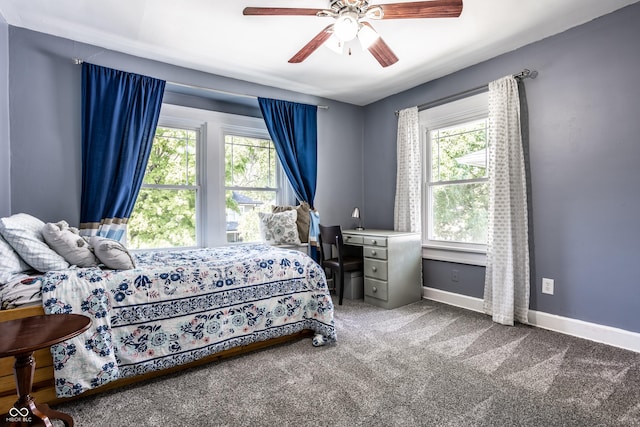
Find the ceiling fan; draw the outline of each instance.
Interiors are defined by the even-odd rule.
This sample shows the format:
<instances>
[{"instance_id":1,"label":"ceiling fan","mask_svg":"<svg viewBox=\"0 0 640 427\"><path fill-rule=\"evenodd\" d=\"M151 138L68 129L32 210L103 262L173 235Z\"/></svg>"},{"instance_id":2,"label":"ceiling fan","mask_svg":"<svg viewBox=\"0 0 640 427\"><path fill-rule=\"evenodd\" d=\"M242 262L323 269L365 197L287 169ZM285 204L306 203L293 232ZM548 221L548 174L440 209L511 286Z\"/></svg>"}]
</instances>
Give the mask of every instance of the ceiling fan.
<instances>
[{"instance_id":1,"label":"ceiling fan","mask_svg":"<svg viewBox=\"0 0 640 427\"><path fill-rule=\"evenodd\" d=\"M263 16L313 16L334 18L335 22L326 27L312 39L287 62L294 63L300 63L308 57L319 47L324 44L336 51L341 52L345 44L357 37L363 47L367 49L384 68L397 62L398 58L377 33L366 19L374 20L389 19L441 18L461 16L463 0L437 0L370 5L368 0L330 0L329 9L256 7L246 7L242 15Z\"/></svg>"}]
</instances>

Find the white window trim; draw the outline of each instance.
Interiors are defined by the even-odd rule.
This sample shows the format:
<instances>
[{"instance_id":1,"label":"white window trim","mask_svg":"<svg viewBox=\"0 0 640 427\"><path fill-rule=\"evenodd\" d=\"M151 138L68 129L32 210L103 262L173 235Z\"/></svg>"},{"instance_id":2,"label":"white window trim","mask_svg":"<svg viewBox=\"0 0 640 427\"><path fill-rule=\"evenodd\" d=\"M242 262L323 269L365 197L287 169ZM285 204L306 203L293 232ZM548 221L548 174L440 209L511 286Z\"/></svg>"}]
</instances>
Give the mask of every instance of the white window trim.
<instances>
[{"instance_id":1,"label":"white window trim","mask_svg":"<svg viewBox=\"0 0 640 427\"><path fill-rule=\"evenodd\" d=\"M210 247L215 246L229 245L226 235L225 188L225 149L224 134L229 133L271 140L270 136L263 119L218 112L169 104L162 104L159 122L164 126L182 127L200 130L198 165L198 177L201 189L197 203L198 214L197 226L199 231L197 236L198 246ZM278 191L278 203L292 204L290 185L281 167L277 166L279 171L279 184L282 191Z\"/></svg>"},{"instance_id":2,"label":"white window trim","mask_svg":"<svg viewBox=\"0 0 640 427\"><path fill-rule=\"evenodd\" d=\"M488 93L484 92L479 94L423 110L419 112L421 143L423 156L422 205L426 206L429 200L428 175L430 162L429 137L429 129L437 129L488 117ZM423 258L435 260L482 266L486 266L486 245L456 243L452 242L440 242L428 240L428 210L423 208L422 221L422 254Z\"/></svg>"}]
</instances>

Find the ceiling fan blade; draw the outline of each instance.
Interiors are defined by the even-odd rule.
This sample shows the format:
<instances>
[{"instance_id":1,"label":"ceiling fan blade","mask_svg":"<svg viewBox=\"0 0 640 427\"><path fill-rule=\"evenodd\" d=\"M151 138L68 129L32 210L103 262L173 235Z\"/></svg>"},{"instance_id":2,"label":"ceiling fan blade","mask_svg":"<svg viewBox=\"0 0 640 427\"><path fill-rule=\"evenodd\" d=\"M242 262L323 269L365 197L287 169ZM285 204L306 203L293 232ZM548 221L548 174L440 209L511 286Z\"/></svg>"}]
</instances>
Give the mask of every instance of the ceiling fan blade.
<instances>
[{"instance_id":1,"label":"ceiling fan blade","mask_svg":"<svg viewBox=\"0 0 640 427\"><path fill-rule=\"evenodd\" d=\"M328 39L332 34L333 23L325 28L312 39L298 52L287 62L292 63L299 63L303 61L310 55Z\"/></svg>"},{"instance_id":2,"label":"ceiling fan blade","mask_svg":"<svg viewBox=\"0 0 640 427\"><path fill-rule=\"evenodd\" d=\"M430 1L425 1L398 3L380 4L379 6L383 9L384 13L382 19L401 19L424 18L436 18L459 17L463 8L463 0L432 0Z\"/></svg>"},{"instance_id":3,"label":"ceiling fan blade","mask_svg":"<svg viewBox=\"0 0 640 427\"><path fill-rule=\"evenodd\" d=\"M383 67L387 67L397 62L398 58L390 48L379 35L367 48L369 51L380 64ZM377 35L377 33L369 23L365 21L361 25L368 27Z\"/></svg>"},{"instance_id":4,"label":"ceiling fan blade","mask_svg":"<svg viewBox=\"0 0 640 427\"><path fill-rule=\"evenodd\" d=\"M294 8L279 8L257 7L246 7L243 11L243 15L260 16L316 16L318 12L322 12L322 9Z\"/></svg>"},{"instance_id":5,"label":"ceiling fan blade","mask_svg":"<svg viewBox=\"0 0 640 427\"><path fill-rule=\"evenodd\" d=\"M371 54L372 54L382 67L387 67L397 62L398 58L385 42L384 42L382 38L378 38L368 49Z\"/></svg>"}]
</instances>

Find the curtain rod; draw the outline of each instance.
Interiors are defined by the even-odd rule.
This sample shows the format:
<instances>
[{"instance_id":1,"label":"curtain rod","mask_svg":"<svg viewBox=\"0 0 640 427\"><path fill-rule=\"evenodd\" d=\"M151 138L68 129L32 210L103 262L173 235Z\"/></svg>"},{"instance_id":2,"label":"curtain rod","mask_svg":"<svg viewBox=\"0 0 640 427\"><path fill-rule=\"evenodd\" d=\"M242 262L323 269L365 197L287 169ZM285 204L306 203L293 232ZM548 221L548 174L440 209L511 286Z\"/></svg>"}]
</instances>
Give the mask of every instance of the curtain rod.
<instances>
[{"instance_id":1,"label":"curtain rod","mask_svg":"<svg viewBox=\"0 0 640 427\"><path fill-rule=\"evenodd\" d=\"M167 81L168 84L181 87L211 92L237 97L253 99L257 99L257 96L250 95L237 93L216 89L199 86ZM84 61L78 58L73 58L73 63L76 65L81 65ZM318 109L328 110L330 108L325 105L317 105Z\"/></svg>"},{"instance_id":2,"label":"curtain rod","mask_svg":"<svg viewBox=\"0 0 640 427\"><path fill-rule=\"evenodd\" d=\"M418 111L420 111L434 107L446 103L451 102L474 95L488 91L488 84L487 84L470 89L426 103L418 105ZM534 70L525 69L519 73L513 75L514 78L521 79L530 78L535 79L539 73ZM395 110L395 116L399 115L400 110Z\"/></svg>"},{"instance_id":3,"label":"curtain rod","mask_svg":"<svg viewBox=\"0 0 640 427\"><path fill-rule=\"evenodd\" d=\"M229 95L229 96L245 98L253 99L257 100L258 96L237 93L216 89L199 86L193 85L174 82L166 82L169 84L186 88L199 90L217 93L224 95ZM318 109L322 109L326 110L330 108L325 105L316 105Z\"/></svg>"}]
</instances>

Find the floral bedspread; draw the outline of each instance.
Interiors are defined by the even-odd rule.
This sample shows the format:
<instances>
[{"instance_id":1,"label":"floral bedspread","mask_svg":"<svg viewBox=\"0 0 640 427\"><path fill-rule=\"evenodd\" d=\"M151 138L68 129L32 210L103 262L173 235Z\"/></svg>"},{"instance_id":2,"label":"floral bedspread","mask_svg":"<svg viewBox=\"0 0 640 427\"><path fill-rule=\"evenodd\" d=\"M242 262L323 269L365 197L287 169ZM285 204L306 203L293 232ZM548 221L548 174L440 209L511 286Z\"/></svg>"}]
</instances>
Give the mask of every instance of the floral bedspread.
<instances>
[{"instance_id":1,"label":"floral bedspread","mask_svg":"<svg viewBox=\"0 0 640 427\"><path fill-rule=\"evenodd\" d=\"M310 329L323 336L326 342L334 342L336 338L333 315L333 305L327 287L325 274L315 261L301 252L274 248L259 243L234 246L191 250L136 253L137 267L131 270L72 269L47 273L42 277L42 301L45 313L77 313L89 316L93 320L90 329L81 335L52 347L57 397L74 396L117 379L180 365L226 349Z\"/></svg>"}]
</instances>

